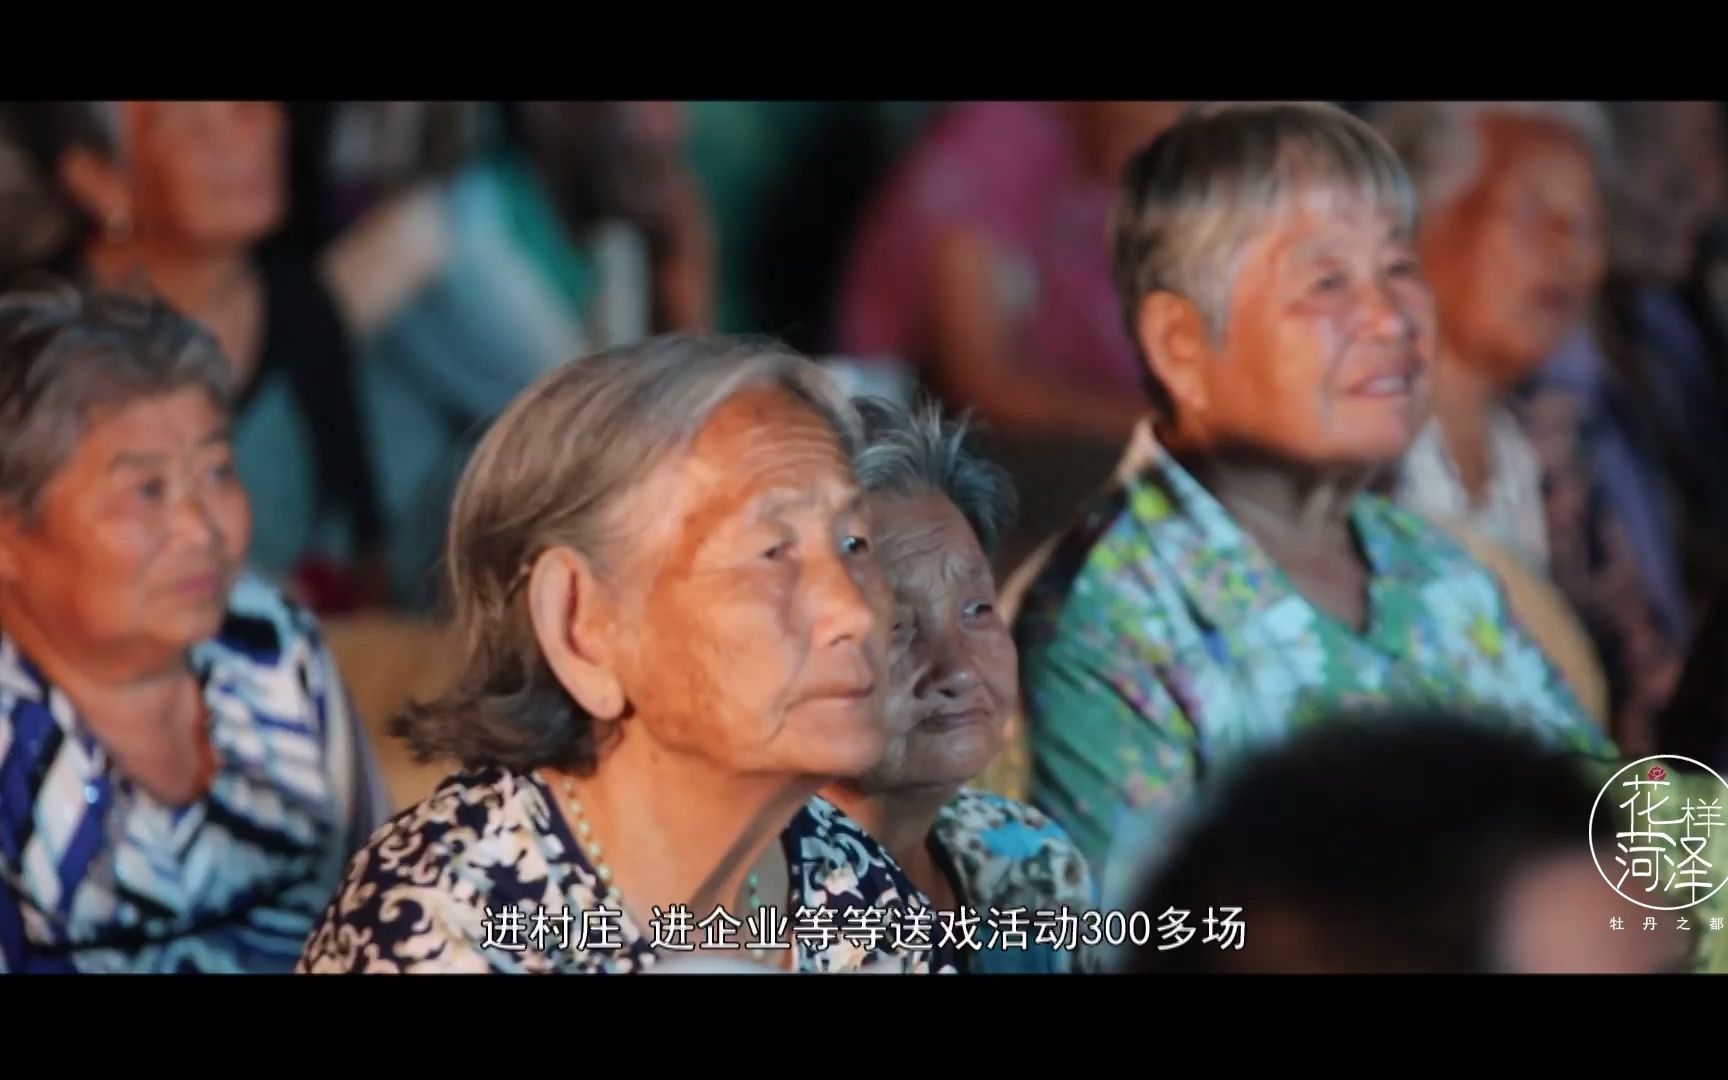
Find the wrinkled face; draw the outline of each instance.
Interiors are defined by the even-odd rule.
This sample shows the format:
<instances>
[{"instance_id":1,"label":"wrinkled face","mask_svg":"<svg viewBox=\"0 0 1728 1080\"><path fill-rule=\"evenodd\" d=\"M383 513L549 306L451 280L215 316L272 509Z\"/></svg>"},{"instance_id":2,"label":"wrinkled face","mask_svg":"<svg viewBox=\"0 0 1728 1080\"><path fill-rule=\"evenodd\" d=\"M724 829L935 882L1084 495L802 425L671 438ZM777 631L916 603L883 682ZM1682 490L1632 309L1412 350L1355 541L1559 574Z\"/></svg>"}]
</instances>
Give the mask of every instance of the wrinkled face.
<instances>
[{"instance_id":1,"label":"wrinkled face","mask_svg":"<svg viewBox=\"0 0 1728 1080\"><path fill-rule=\"evenodd\" d=\"M218 630L249 542L250 518L248 500L235 474L225 418L201 389L185 389L91 415L69 458L42 493L35 522L0 520L0 584L36 625L69 653L132 656L145 663L175 654Z\"/></svg>"},{"instance_id":2,"label":"wrinkled face","mask_svg":"<svg viewBox=\"0 0 1728 1080\"><path fill-rule=\"evenodd\" d=\"M996 588L988 561L970 525L949 498L931 491L913 496L879 494L869 500L877 534L877 552L892 591L895 612L890 647L889 693L885 713L894 738L883 761L867 778L866 786L875 790L961 785L981 773L1001 748L1006 724L1017 700L1017 657L1010 631L996 609Z\"/></svg>"},{"instance_id":3,"label":"wrinkled face","mask_svg":"<svg viewBox=\"0 0 1728 1080\"><path fill-rule=\"evenodd\" d=\"M1324 466L1374 466L1402 455L1428 414L1428 369L1436 346L1433 302L1406 235L1378 211L1349 209L1340 198L1299 200L1290 211L1275 216L1242 253L1221 348L1207 342L1191 381L1164 380L1171 388L1180 421L1213 445L1237 444L1289 460Z\"/></svg>"},{"instance_id":4,"label":"wrinkled face","mask_svg":"<svg viewBox=\"0 0 1728 1080\"><path fill-rule=\"evenodd\" d=\"M879 715L885 673L887 592L871 548L872 532L841 441L810 407L779 389L743 391L716 410L685 456L636 497L636 552L626 560L620 592L634 621L621 629L629 647L618 674L635 716L657 742L747 772L854 777L879 761L887 740Z\"/></svg>"},{"instance_id":5,"label":"wrinkled face","mask_svg":"<svg viewBox=\"0 0 1728 1080\"><path fill-rule=\"evenodd\" d=\"M220 248L248 245L263 238L276 227L285 209L285 121L276 102L127 102L123 104L124 138L119 161L113 167L122 181L120 206L93 208L102 222L119 209L130 217L138 234L197 248Z\"/></svg>"},{"instance_id":6,"label":"wrinkled face","mask_svg":"<svg viewBox=\"0 0 1728 1080\"><path fill-rule=\"evenodd\" d=\"M1422 261L1440 302L1443 335L1461 358L1481 366L1502 385L1513 386L1549 355L1584 316L1607 267L1603 209L1594 168L1586 151L1565 134L1523 118L1489 117L1482 122L1483 172L1475 187L1433 217L1423 229Z\"/></svg>"}]
</instances>

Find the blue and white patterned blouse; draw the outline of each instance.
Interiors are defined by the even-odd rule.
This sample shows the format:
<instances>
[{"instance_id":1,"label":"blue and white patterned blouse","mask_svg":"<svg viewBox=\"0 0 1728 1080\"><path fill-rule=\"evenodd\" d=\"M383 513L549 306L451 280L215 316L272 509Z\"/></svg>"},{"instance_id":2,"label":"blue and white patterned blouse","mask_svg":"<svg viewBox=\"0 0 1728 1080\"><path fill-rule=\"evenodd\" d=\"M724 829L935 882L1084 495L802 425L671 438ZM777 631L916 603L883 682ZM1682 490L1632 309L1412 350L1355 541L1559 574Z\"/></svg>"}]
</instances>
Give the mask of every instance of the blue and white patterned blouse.
<instances>
[{"instance_id":1,"label":"blue and white patterned blouse","mask_svg":"<svg viewBox=\"0 0 1728 1080\"><path fill-rule=\"evenodd\" d=\"M63 693L0 630L0 972L288 972L316 919L335 890L347 859L389 812L367 743L352 716L340 678L310 616L255 578L239 581L215 639L193 645L188 656L202 686L217 770L207 793L187 806L165 806L124 778Z\"/></svg>"},{"instance_id":2,"label":"blue and white patterned blouse","mask_svg":"<svg viewBox=\"0 0 1728 1080\"><path fill-rule=\"evenodd\" d=\"M875 971L909 974L954 973L954 956L927 900L873 838L830 802L813 796L779 837L791 875L789 896L770 900L774 915L692 911L681 936L669 924L641 926L619 905L566 824L554 793L536 773L492 768L450 776L431 796L378 831L350 865L346 880L308 943L298 971L313 974L499 973L504 974L627 974L645 972L666 959L716 954L696 947L723 940L744 949L778 929L796 951L792 970L808 973Z\"/></svg>"}]
</instances>

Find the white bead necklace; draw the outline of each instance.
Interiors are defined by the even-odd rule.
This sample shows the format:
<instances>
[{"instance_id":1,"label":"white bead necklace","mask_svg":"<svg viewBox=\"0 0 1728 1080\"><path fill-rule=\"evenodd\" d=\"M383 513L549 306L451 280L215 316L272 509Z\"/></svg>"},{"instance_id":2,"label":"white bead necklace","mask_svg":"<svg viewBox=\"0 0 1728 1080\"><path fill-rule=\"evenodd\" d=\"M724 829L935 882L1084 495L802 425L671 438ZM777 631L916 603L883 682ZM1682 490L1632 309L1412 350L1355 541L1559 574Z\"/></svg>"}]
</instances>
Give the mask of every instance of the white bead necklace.
<instances>
[{"instance_id":1,"label":"white bead necklace","mask_svg":"<svg viewBox=\"0 0 1728 1080\"><path fill-rule=\"evenodd\" d=\"M573 781L567 776L561 778L563 797L573 819L577 840L606 893L598 899L614 901L620 911L625 907L621 892L613 882L614 874L609 864L605 861L603 847L595 836L585 811L576 794ZM753 869L746 877L747 901L752 915L760 916L763 906L759 890L759 873ZM769 949L752 947L748 951L753 959L759 962L767 962Z\"/></svg>"}]
</instances>

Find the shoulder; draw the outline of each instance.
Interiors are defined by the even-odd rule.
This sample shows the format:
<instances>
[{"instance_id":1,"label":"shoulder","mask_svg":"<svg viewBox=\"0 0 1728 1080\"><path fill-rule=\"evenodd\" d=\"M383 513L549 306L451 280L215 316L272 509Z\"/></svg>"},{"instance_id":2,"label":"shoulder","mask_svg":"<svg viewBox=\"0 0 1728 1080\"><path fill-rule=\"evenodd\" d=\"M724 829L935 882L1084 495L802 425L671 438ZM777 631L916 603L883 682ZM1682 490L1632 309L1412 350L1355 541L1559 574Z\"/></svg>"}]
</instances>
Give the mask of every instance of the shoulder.
<instances>
[{"instance_id":1,"label":"shoulder","mask_svg":"<svg viewBox=\"0 0 1728 1080\"><path fill-rule=\"evenodd\" d=\"M300 967L308 972L489 969L500 959L481 952L488 909L534 904L543 899L549 876L539 840L544 801L528 780L501 770L452 775L429 797L380 826L350 862L343 883L306 946Z\"/></svg>"},{"instance_id":2,"label":"shoulder","mask_svg":"<svg viewBox=\"0 0 1728 1080\"><path fill-rule=\"evenodd\" d=\"M1021 906L1033 911L1091 907L1095 899L1092 874L1084 856L1064 828L1032 806L982 790L962 789L940 812L932 832L963 878L966 891L975 904L1003 909Z\"/></svg>"},{"instance_id":3,"label":"shoulder","mask_svg":"<svg viewBox=\"0 0 1728 1080\"><path fill-rule=\"evenodd\" d=\"M925 903L889 854L872 835L835 805L820 796L811 797L786 829L794 861L793 871L796 884L802 888L802 901L812 907L882 906L916 900L920 907Z\"/></svg>"},{"instance_id":4,"label":"shoulder","mask_svg":"<svg viewBox=\"0 0 1728 1080\"><path fill-rule=\"evenodd\" d=\"M224 619L216 634L203 646L224 659L243 661L252 667L271 668L291 667L310 659L327 660L327 651L316 618L307 610L289 599L277 588L248 571L242 575L231 590Z\"/></svg>"},{"instance_id":5,"label":"shoulder","mask_svg":"<svg viewBox=\"0 0 1728 1080\"><path fill-rule=\"evenodd\" d=\"M1095 501L1062 535L1025 592L1015 624L1016 637L1022 650L1048 642L1065 622L1095 611L1095 601L1109 592L1110 582L1133 573L1133 522L1129 510L1130 492L1119 486Z\"/></svg>"},{"instance_id":6,"label":"shoulder","mask_svg":"<svg viewBox=\"0 0 1728 1080\"><path fill-rule=\"evenodd\" d=\"M1387 563L1381 570L1417 579L1427 579L1437 585L1492 590L1493 576L1459 537L1420 512L1397 504L1378 495L1366 495L1361 498L1361 513L1359 519L1375 532L1372 541L1383 545Z\"/></svg>"}]
</instances>

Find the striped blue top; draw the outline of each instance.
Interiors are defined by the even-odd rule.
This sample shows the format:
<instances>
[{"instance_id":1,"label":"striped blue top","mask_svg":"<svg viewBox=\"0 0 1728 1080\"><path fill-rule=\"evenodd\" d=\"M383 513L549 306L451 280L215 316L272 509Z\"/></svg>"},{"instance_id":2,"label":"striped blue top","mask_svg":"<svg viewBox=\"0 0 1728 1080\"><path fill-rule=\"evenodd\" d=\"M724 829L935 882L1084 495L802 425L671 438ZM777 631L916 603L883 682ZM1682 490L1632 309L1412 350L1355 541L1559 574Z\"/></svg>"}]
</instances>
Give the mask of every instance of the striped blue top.
<instances>
[{"instance_id":1,"label":"striped blue top","mask_svg":"<svg viewBox=\"0 0 1728 1080\"><path fill-rule=\"evenodd\" d=\"M207 794L187 805L165 806L124 778L68 700L0 629L0 972L286 972L292 969L314 921L335 891L346 862L390 809L368 745L350 710L344 687L311 617L250 576L235 586L226 620L214 639L194 645L188 655L203 688L217 770Z\"/></svg>"}]
</instances>

